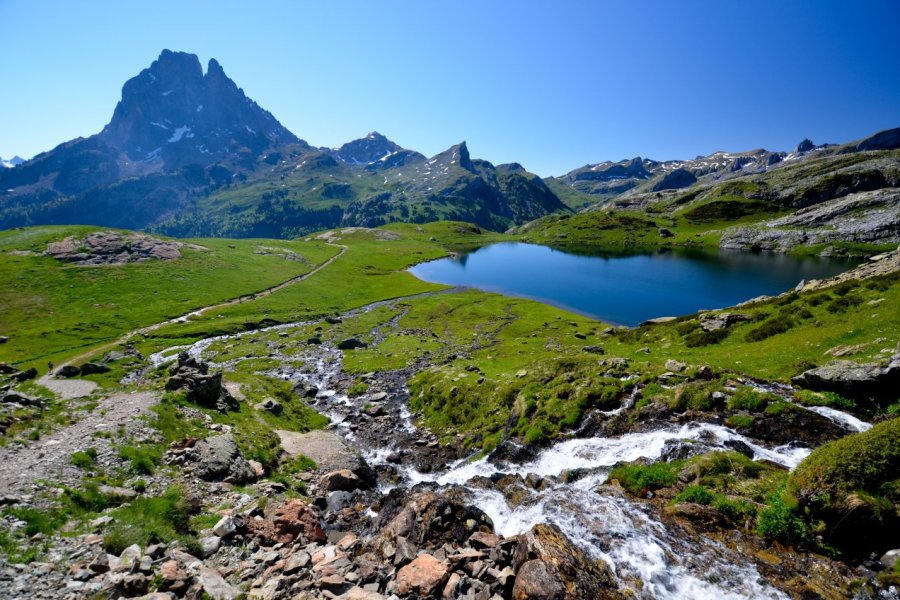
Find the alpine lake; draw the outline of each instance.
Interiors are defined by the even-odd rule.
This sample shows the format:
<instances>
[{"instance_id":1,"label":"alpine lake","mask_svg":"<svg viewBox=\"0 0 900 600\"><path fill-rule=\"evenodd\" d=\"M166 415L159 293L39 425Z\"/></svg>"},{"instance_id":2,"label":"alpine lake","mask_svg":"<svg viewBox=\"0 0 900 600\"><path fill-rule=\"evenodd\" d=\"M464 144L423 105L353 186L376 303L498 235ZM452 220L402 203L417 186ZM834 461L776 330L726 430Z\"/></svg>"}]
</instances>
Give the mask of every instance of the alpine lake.
<instances>
[{"instance_id":1,"label":"alpine lake","mask_svg":"<svg viewBox=\"0 0 900 600\"><path fill-rule=\"evenodd\" d=\"M633 326L652 318L683 315L731 306L762 295L776 295L792 289L801 281L832 277L857 265L861 261L816 257L799 257L782 254L684 249L627 254L595 253L577 254L540 245L515 242L501 242L482 247L474 251L419 264L409 271L421 280L533 299L617 325Z\"/></svg>"}]
</instances>

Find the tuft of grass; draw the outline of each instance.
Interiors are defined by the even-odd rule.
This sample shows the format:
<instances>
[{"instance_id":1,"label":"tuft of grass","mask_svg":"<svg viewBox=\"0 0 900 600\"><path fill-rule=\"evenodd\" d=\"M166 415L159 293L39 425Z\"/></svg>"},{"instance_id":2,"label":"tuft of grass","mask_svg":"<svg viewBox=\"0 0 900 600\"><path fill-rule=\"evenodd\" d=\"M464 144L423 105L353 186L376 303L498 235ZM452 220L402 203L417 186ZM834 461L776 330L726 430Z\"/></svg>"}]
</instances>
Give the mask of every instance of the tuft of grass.
<instances>
[{"instance_id":1,"label":"tuft of grass","mask_svg":"<svg viewBox=\"0 0 900 600\"><path fill-rule=\"evenodd\" d=\"M781 399L774 394L758 392L747 386L742 386L736 390L734 394L727 400L727 408L730 410L746 410L752 412L762 412L770 403Z\"/></svg>"},{"instance_id":2,"label":"tuft of grass","mask_svg":"<svg viewBox=\"0 0 900 600\"><path fill-rule=\"evenodd\" d=\"M89 448L83 451L75 451L70 458L70 462L76 467L87 470L93 467L95 463L97 454L96 449L93 448Z\"/></svg>"},{"instance_id":3,"label":"tuft of grass","mask_svg":"<svg viewBox=\"0 0 900 600\"><path fill-rule=\"evenodd\" d=\"M684 503L694 503L704 505L708 505L712 504L716 496L703 485L692 485L687 487L676 495L672 502L673 504Z\"/></svg>"}]
</instances>

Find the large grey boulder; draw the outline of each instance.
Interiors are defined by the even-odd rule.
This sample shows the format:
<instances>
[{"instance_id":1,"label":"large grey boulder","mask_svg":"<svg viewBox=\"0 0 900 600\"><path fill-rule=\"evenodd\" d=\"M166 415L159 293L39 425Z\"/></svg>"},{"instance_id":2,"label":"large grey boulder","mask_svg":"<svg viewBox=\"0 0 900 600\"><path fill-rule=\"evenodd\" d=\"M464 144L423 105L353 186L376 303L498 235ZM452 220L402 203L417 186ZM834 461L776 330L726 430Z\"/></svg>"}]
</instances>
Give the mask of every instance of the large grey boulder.
<instances>
[{"instance_id":1,"label":"large grey boulder","mask_svg":"<svg viewBox=\"0 0 900 600\"><path fill-rule=\"evenodd\" d=\"M893 356L885 367L877 363L859 363L847 360L838 360L823 366L808 370L792 378L792 383L805 388L818 391L832 391L852 399L865 401L870 400L880 403L890 403L900 398L900 353Z\"/></svg>"},{"instance_id":2,"label":"large grey boulder","mask_svg":"<svg viewBox=\"0 0 900 600\"><path fill-rule=\"evenodd\" d=\"M199 456L194 469L198 477L207 481L224 481L238 484L253 480L255 476L254 472L248 463L241 454L233 435L229 433L208 438L197 443L195 448Z\"/></svg>"}]
</instances>

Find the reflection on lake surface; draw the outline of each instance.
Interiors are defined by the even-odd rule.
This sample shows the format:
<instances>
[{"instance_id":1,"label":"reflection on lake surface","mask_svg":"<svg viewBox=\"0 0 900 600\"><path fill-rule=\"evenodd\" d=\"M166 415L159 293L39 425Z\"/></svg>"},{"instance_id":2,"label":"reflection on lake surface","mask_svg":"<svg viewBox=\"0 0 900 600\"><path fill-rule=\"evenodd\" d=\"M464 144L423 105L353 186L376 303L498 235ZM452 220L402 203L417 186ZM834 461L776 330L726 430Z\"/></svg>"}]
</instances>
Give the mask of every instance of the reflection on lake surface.
<instances>
[{"instance_id":1,"label":"reflection on lake surface","mask_svg":"<svg viewBox=\"0 0 900 600\"><path fill-rule=\"evenodd\" d=\"M633 326L649 318L688 314L701 310L727 307L761 295L774 295L789 290L802 280L827 278L851 268L858 262L812 257L801 258L779 254L760 254L725 251L676 250L626 255L578 255L538 245L509 242L490 245L470 253L423 263L409 270L425 281L468 287L515 296L530 298L555 305L611 323Z\"/></svg>"}]
</instances>

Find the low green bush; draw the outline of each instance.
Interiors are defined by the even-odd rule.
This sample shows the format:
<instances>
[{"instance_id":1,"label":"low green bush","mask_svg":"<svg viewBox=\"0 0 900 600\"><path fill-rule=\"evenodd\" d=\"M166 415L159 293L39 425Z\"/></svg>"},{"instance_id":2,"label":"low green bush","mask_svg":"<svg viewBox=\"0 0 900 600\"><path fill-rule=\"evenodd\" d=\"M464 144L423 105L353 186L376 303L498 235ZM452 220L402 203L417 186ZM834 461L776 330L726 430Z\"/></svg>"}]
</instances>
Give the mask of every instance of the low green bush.
<instances>
[{"instance_id":1,"label":"low green bush","mask_svg":"<svg viewBox=\"0 0 900 600\"><path fill-rule=\"evenodd\" d=\"M789 316L785 314L781 314L771 318L748 332L745 337L746 341L751 342L761 341L778 334L783 333L789 330L795 325L795 321Z\"/></svg>"},{"instance_id":2,"label":"low green bush","mask_svg":"<svg viewBox=\"0 0 900 600\"><path fill-rule=\"evenodd\" d=\"M757 516L757 533L764 538L776 540L787 545L799 545L809 540L810 534L810 527L804 519L795 499L782 488L770 497L765 508L760 511Z\"/></svg>"},{"instance_id":3,"label":"low green bush","mask_svg":"<svg viewBox=\"0 0 900 600\"><path fill-rule=\"evenodd\" d=\"M679 460L669 463L660 462L649 465L622 465L615 468L610 472L609 480L618 480L620 485L634 495L644 495L646 492L674 485L677 481L678 472L684 463Z\"/></svg>"}]
</instances>

